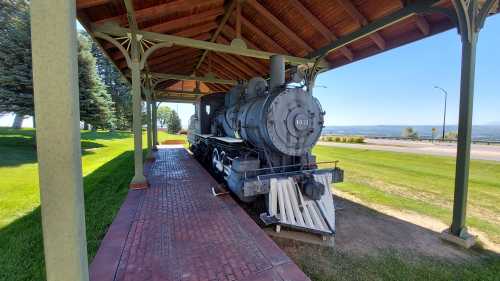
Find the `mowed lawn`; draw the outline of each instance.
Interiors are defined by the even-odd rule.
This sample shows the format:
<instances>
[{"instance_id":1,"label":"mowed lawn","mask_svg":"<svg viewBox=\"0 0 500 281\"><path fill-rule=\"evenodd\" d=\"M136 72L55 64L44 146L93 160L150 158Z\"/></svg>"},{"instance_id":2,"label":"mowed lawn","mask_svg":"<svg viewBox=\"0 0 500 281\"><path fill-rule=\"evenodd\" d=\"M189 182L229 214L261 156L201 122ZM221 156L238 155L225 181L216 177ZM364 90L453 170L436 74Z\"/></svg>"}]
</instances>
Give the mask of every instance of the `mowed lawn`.
<instances>
[{"instance_id":1,"label":"mowed lawn","mask_svg":"<svg viewBox=\"0 0 500 281\"><path fill-rule=\"evenodd\" d=\"M14 130L0 127L0 280L44 280L43 246L40 219L38 175L34 142L34 130L30 129ZM88 242L89 260L95 255L99 244L124 199L128 189L128 185L133 176L133 141L131 132L100 132L82 131L82 159L85 194L87 237ZM160 131L159 140L184 138L184 136L173 136ZM145 147L145 137L143 143Z\"/></svg>"},{"instance_id":2,"label":"mowed lawn","mask_svg":"<svg viewBox=\"0 0 500 281\"><path fill-rule=\"evenodd\" d=\"M340 166L346 170L346 182L336 186L342 191L353 195L367 202L386 205L398 209L416 212L434 217L448 223L451 217L451 204L453 196L454 159L442 157L317 146L314 151L320 161L340 160ZM43 246L40 219L39 196L37 177L36 155L33 145L33 130L0 129L0 280L44 280ZM466 265L459 265L428 258L402 257L398 254L392 254L369 257L356 256L305 245L296 249L297 254L293 256L303 269L314 281L325 280L498 280L500 265L496 258ZM87 236L89 260L93 258L106 231L127 194L129 183L133 175L132 135L127 132L82 132L82 144ZM494 204L499 201L500 165L490 162L472 161L471 184L469 207L470 218L468 224L485 232L493 239L498 239L498 221L499 207ZM160 140L184 140L186 136L173 136L160 132Z\"/></svg>"},{"instance_id":3,"label":"mowed lawn","mask_svg":"<svg viewBox=\"0 0 500 281\"><path fill-rule=\"evenodd\" d=\"M455 170L455 159L451 157L443 157L426 155L369 150L334 147L316 146L313 152L317 155L319 161L341 160L339 164L345 171L345 182L335 186L340 190L355 196L365 202L388 206L399 210L410 211L436 218L447 224L451 223ZM485 233L495 243L500 244L500 163L489 161L472 160L470 167L468 213L467 222L469 226Z\"/></svg>"}]
</instances>

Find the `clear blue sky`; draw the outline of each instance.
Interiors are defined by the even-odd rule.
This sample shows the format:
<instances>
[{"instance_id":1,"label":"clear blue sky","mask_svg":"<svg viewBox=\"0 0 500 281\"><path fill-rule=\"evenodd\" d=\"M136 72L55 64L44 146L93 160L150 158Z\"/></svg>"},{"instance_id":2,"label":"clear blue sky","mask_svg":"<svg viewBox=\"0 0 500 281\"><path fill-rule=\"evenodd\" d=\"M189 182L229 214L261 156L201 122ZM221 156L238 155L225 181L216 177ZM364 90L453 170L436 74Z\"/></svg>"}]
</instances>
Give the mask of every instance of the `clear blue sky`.
<instances>
[{"instance_id":1,"label":"clear blue sky","mask_svg":"<svg viewBox=\"0 0 500 281\"><path fill-rule=\"evenodd\" d=\"M458 109L460 76L461 42L455 28L451 30L434 36L327 72L319 76L314 94L320 101L326 113L326 125L438 125L442 123L443 111L443 94L433 86L440 86L448 91L448 101L447 124L458 124ZM487 20L485 27L480 34L477 57L475 97L474 102L474 124L483 124L500 123L500 16L493 16ZM193 106L184 104L179 106L179 114L185 127L193 111ZM176 110L176 105L166 104Z\"/></svg>"},{"instance_id":2,"label":"clear blue sky","mask_svg":"<svg viewBox=\"0 0 500 281\"><path fill-rule=\"evenodd\" d=\"M433 85L440 86L448 91L448 111L447 118L450 124L458 124L458 112L460 73L461 43L456 28L446 32L330 71L319 76L317 84L328 88L316 87L315 92L327 113L326 125L429 125L440 124L443 112L443 95ZM474 104L474 124L500 123L500 16L494 16L488 19L479 39L476 72L476 82Z\"/></svg>"},{"instance_id":3,"label":"clear blue sky","mask_svg":"<svg viewBox=\"0 0 500 281\"><path fill-rule=\"evenodd\" d=\"M443 95L433 85L445 88L449 92L447 124L457 124L460 75L461 44L456 29L437 35L330 71L319 76L314 94L318 97L326 113L326 125L436 125L442 123ZM488 19L480 35L477 58L474 117L474 124L500 123L500 16L493 16ZM187 127L187 123L194 110L193 106L188 104L166 104L174 109L178 109L182 121L183 127ZM0 118L0 126L10 125L12 118ZM31 123L28 119L26 126Z\"/></svg>"}]
</instances>

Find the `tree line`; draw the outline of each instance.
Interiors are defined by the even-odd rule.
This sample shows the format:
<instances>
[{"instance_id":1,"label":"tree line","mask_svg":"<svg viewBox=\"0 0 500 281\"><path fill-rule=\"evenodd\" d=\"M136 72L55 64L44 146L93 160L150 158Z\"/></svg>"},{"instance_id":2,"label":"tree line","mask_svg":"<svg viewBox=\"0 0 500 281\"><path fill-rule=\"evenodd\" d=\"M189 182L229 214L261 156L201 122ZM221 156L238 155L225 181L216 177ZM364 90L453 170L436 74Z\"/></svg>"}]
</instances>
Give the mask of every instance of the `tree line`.
<instances>
[{"instance_id":1,"label":"tree line","mask_svg":"<svg viewBox=\"0 0 500 281\"><path fill-rule=\"evenodd\" d=\"M97 45L85 31L78 31L78 55L80 119L84 124L85 129L108 129L127 130L131 128L132 120L132 103L129 84L122 76L118 69L104 55ZM21 126L22 121L25 117L34 115L31 45L29 4L28 0L1 0L0 5L0 56L0 115L8 113L15 113L14 126ZM175 123L172 118L179 117L175 111L171 110L169 123ZM176 132L180 129L180 120L178 120L179 128Z\"/></svg>"}]
</instances>

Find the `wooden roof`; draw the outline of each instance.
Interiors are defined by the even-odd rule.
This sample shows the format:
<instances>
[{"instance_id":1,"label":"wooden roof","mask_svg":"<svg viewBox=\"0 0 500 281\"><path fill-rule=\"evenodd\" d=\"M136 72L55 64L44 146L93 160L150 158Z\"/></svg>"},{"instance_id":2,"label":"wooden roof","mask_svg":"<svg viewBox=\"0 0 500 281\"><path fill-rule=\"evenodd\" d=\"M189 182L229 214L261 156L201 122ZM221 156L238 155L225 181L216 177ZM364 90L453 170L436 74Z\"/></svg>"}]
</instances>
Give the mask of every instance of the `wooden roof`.
<instances>
[{"instance_id":1,"label":"wooden roof","mask_svg":"<svg viewBox=\"0 0 500 281\"><path fill-rule=\"evenodd\" d=\"M242 1L239 8L234 8L231 0L132 0L136 20L139 30L172 35L229 45L238 33L248 48L299 57L305 57L330 43L350 34L369 24L395 12L416 1L396 0L252 0ZM174 46L157 50L149 58L147 62L150 72L203 76L210 72L222 79L239 80L268 75L268 60L210 51L207 56L203 58L204 50L173 45ZM441 32L454 27L454 23L442 13L432 13L412 16L375 32L366 37L358 39L330 53L325 58L332 69ZM123 0L77 0L77 12L78 18L88 31L92 32L98 26L111 22L117 23L122 27L129 27L126 7ZM112 44L101 39L97 39L107 54L124 74L128 70L126 61L122 53ZM231 85L206 83L207 87L212 91L226 91ZM443 0L435 5L454 10L450 0ZM168 82L160 84L166 88L176 81ZM227 21L223 22L227 12Z\"/></svg>"}]
</instances>

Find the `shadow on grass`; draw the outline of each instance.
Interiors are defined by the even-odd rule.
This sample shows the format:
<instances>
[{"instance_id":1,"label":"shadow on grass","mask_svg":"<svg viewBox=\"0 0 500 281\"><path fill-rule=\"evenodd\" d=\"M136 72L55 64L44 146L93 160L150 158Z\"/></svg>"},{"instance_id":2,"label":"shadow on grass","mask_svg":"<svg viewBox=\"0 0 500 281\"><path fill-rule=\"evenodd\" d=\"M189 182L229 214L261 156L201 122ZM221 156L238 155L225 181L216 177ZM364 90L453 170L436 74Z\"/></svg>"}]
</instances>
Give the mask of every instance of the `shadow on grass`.
<instances>
[{"instance_id":1,"label":"shadow on grass","mask_svg":"<svg viewBox=\"0 0 500 281\"><path fill-rule=\"evenodd\" d=\"M131 132L121 131L112 131L114 132L108 131L82 131L81 134L81 139L84 140L103 140L122 139L131 137Z\"/></svg>"},{"instance_id":2,"label":"shadow on grass","mask_svg":"<svg viewBox=\"0 0 500 281\"><path fill-rule=\"evenodd\" d=\"M335 197L335 202L338 209L336 213L336 228L335 245L334 249L281 239L275 239L278 244L304 271L313 280L490 280L497 280L500 275L500 254L476 247L470 250L466 250L442 240L439 233L393 216L387 215L365 206L340 197Z\"/></svg>"},{"instance_id":3,"label":"shadow on grass","mask_svg":"<svg viewBox=\"0 0 500 281\"><path fill-rule=\"evenodd\" d=\"M2 130L0 133L0 167L12 167L27 164L32 164L37 162L36 147L36 143L33 136L20 137L13 134L9 136L4 135ZM82 155L96 153L92 150L94 149L105 147L103 144L86 140L81 140Z\"/></svg>"},{"instance_id":4,"label":"shadow on grass","mask_svg":"<svg viewBox=\"0 0 500 281\"><path fill-rule=\"evenodd\" d=\"M87 244L90 262L94 256L101 241L119 209L128 191L128 185L133 176L133 153L129 150L111 160L84 178ZM31 212L0 229L0 280L4 281L31 280L45 280L45 272L42 237L40 206Z\"/></svg>"}]
</instances>

